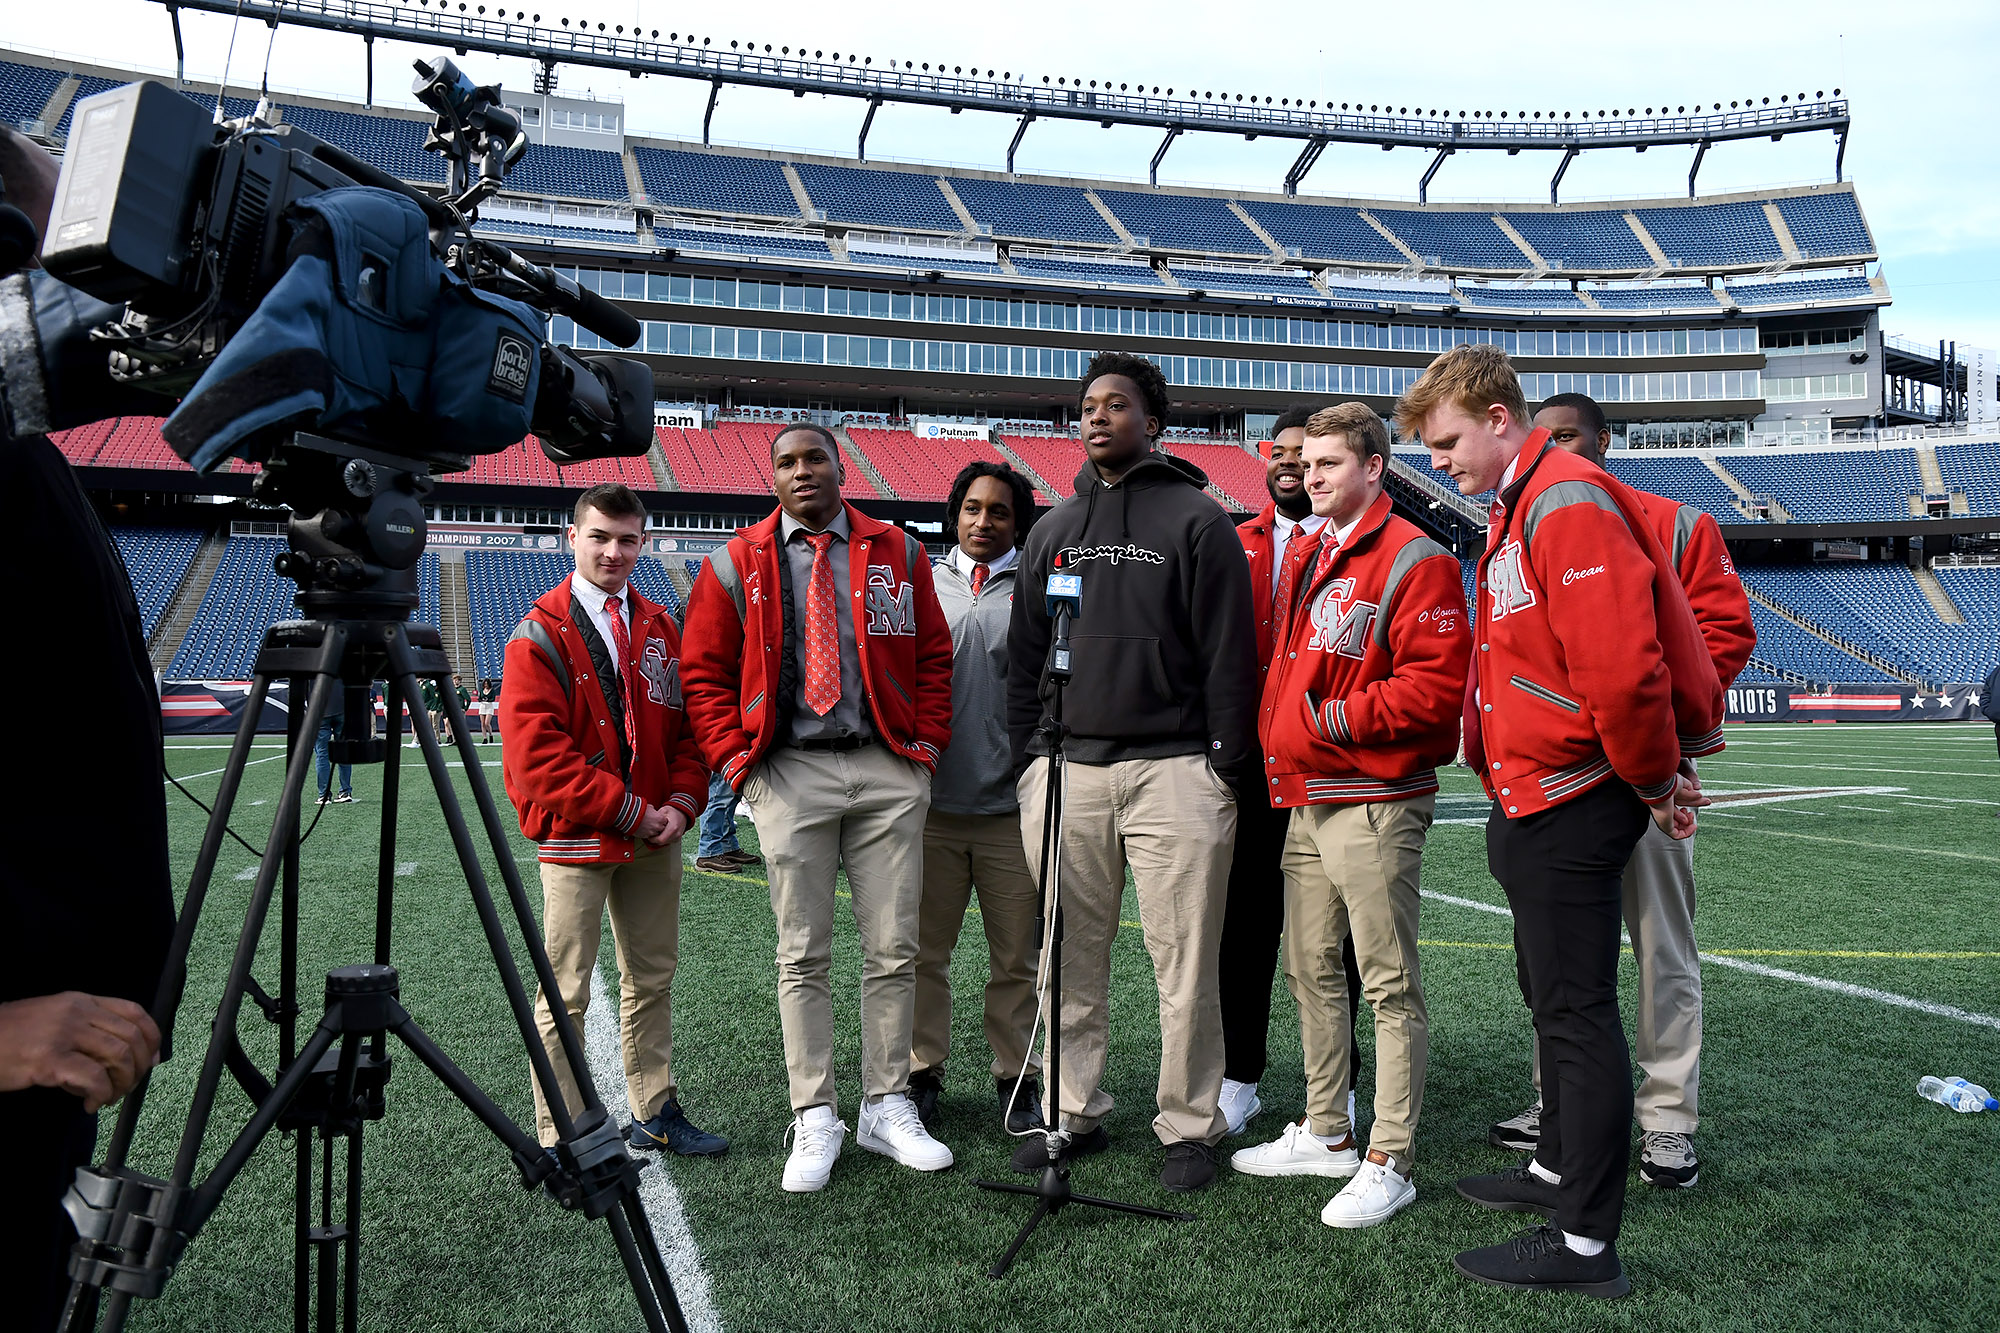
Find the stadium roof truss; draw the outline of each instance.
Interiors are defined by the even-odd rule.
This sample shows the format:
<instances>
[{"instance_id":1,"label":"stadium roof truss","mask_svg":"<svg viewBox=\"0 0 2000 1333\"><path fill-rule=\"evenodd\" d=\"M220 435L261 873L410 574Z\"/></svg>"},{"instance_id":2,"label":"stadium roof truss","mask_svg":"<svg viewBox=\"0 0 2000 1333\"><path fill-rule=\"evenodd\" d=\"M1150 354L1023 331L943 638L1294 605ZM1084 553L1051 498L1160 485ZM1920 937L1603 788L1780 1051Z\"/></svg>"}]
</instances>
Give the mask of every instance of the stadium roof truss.
<instances>
[{"instance_id":1,"label":"stadium roof truss","mask_svg":"<svg viewBox=\"0 0 2000 1333\"><path fill-rule=\"evenodd\" d=\"M1093 79L1028 82L1025 75L926 64L920 69L855 56L757 53L673 33L663 42L657 30L540 26L540 16L480 5L378 0L158 0L172 16L177 55L183 55L178 11L187 9L359 35L367 46L369 101L373 101L373 44L377 39L436 44L537 61L548 76L559 65L579 65L703 81L711 86L702 132L706 144L721 88L733 85L856 98L866 103L856 154L865 161L867 134L884 102L979 111L1018 118L1008 155L1008 172L1028 126L1037 119L1063 119L1153 128L1164 135L1150 162L1153 184L1168 147L1184 131L1295 139L1304 144L1283 182L1289 196L1331 143L1419 148L1434 154L1419 183L1419 203L1446 159L1459 151L1556 151L1562 155L1549 187L1552 205L1570 161L1586 150L1688 145L1697 149L1688 178L1689 197L1708 147L1719 142L1825 131L1836 136L1835 178L1840 180L1851 113L1845 98L1797 95L1704 110L1597 112L1597 118L1573 120L1554 112L1359 110L1273 105L1271 97L1210 91L1178 97Z\"/></svg>"}]
</instances>

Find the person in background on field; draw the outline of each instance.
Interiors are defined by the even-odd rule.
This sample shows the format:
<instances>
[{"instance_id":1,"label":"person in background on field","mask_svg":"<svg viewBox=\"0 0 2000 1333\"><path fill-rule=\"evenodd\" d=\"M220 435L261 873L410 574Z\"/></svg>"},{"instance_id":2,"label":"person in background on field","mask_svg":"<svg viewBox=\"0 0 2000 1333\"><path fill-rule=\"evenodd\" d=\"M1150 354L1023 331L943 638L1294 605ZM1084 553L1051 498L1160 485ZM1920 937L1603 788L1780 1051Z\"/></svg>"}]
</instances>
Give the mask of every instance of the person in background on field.
<instances>
[{"instance_id":1,"label":"person in background on field","mask_svg":"<svg viewBox=\"0 0 2000 1333\"><path fill-rule=\"evenodd\" d=\"M470 717L472 698L471 693L464 684L460 675L453 673L453 686L459 705L460 714ZM459 734L453 738L457 741L464 741L470 738Z\"/></svg>"},{"instance_id":2,"label":"person in background on field","mask_svg":"<svg viewBox=\"0 0 2000 1333\"><path fill-rule=\"evenodd\" d=\"M732 783L749 806L767 866L777 937L778 990L794 1142L780 1182L787 1192L813 1192L826 1187L847 1128L837 1111L830 981L838 869L845 867L863 959L860 1002L863 1096L856 1127L857 1145L921 1172L951 1167L952 1150L929 1135L909 1094L923 835L934 771L951 733L951 639L921 542L843 501L844 468L835 438L823 427L800 423L781 429L771 448L777 510L708 556L692 589L687 619L689 709L710 768Z\"/></svg>"},{"instance_id":3,"label":"person in background on field","mask_svg":"<svg viewBox=\"0 0 2000 1333\"><path fill-rule=\"evenodd\" d=\"M330 745L344 723L345 690L336 683L318 729L315 741L315 764L319 805L353 802L350 763L343 762L337 765L340 787L337 796L331 789L334 766L330 757Z\"/></svg>"},{"instance_id":4,"label":"person in background on field","mask_svg":"<svg viewBox=\"0 0 2000 1333\"><path fill-rule=\"evenodd\" d=\"M1074 678L1064 691L1062 722L1068 731L1060 856L1066 937L1062 983L1060 1088L1052 1088L1073 1157L1104 1150L1113 1098L1101 1084L1109 1055L1110 966L1128 867L1133 873L1144 942L1154 968L1162 1043L1152 1129L1165 1150L1161 1185L1178 1193L1204 1188L1216 1175L1215 1147L1228 1131L1219 1103L1224 1057L1216 967L1240 794L1265 786L1256 749L1257 663L1253 598L1242 546L1227 514L1206 495L1202 470L1157 448L1171 403L1163 371L1143 356L1106 351L1092 358L1078 387L1083 459L1071 496L1039 520L1023 553L1010 633L1009 721L1027 857L1039 878L1050 758L1042 723L1054 693L1047 672L1053 626L1044 591L1052 571L1082 576L1082 610L1072 632ZM1046 1135L1027 1138L1011 1159L1015 1171L1037 1175L1049 1165Z\"/></svg>"},{"instance_id":5,"label":"person in background on field","mask_svg":"<svg viewBox=\"0 0 2000 1333\"><path fill-rule=\"evenodd\" d=\"M2000 666L1996 666L1983 683L1980 706L1982 714L1995 725L1996 746L2000 746Z\"/></svg>"},{"instance_id":6,"label":"person in background on field","mask_svg":"<svg viewBox=\"0 0 2000 1333\"><path fill-rule=\"evenodd\" d=\"M1263 798L1240 802L1219 955L1218 982L1226 1057L1220 1104L1232 1135L1262 1108L1257 1093L1266 1065L1273 981L1285 919L1285 882L1280 868L1290 811ZM1270 505L1237 528L1250 570L1261 682L1272 676L1273 629L1286 553L1318 532L1327 520L1315 513L1306 490L1303 457L1307 424L1315 409L1296 406L1276 418L1265 456ZM1360 1069L1360 1047L1352 1032L1363 989L1350 935L1340 947L1348 985L1351 1069ZM1349 1120L1354 1117L1350 1090Z\"/></svg>"},{"instance_id":7,"label":"person in background on field","mask_svg":"<svg viewBox=\"0 0 2000 1333\"><path fill-rule=\"evenodd\" d=\"M1284 853L1285 974L1300 1014L1308 1112L1274 1141L1234 1153L1231 1165L1251 1175L1353 1177L1320 1212L1326 1226L1352 1229L1383 1223L1415 1200L1414 1153L1428 1061L1428 1018L1418 960L1421 860L1434 813L1438 766L1454 757L1470 647L1459 561L1393 510L1383 486L1391 449L1388 432L1373 408L1350 401L1313 414L1304 431L1305 483L1323 526L1289 555L1259 719L1273 805L1290 813ZM1350 946L1361 967L1375 1029L1375 1112L1365 1157L1358 1152L1352 1113L1352 1000L1341 959Z\"/></svg>"},{"instance_id":8,"label":"person in background on field","mask_svg":"<svg viewBox=\"0 0 2000 1333\"><path fill-rule=\"evenodd\" d=\"M669 614L630 585L646 523L645 507L633 490L604 483L582 492L567 534L576 567L570 577L538 599L507 642L503 776L524 836L537 843L544 896L544 935L560 996L537 992L537 1015L560 1094L573 1115L583 1101L557 1036L550 1006L559 999L580 1031L590 999L607 909L619 965L619 1017L632 1147L707 1158L725 1153L728 1141L689 1122L672 1069L672 983L678 966L682 836L699 810L707 777L684 707L680 632ZM547 1090L534 1081L537 1127L544 1147L558 1142Z\"/></svg>"},{"instance_id":9,"label":"person in background on field","mask_svg":"<svg viewBox=\"0 0 2000 1333\"><path fill-rule=\"evenodd\" d=\"M982 1011L993 1076L1009 1132L1019 1134L1041 1126L1037 1061L1029 1048L1035 1023L1038 895L1025 858L1006 719L1008 640L1019 550L1034 512L1032 484L1007 464L975 460L954 479L946 509L947 526L957 545L933 565L937 594L952 633L954 648L952 738L940 763L925 827L911 1089L922 1118L932 1125L938 1114L952 1025L951 960L971 895L976 890L990 967Z\"/></svg>"},{"instance_id":10,"label":"person in background on field","mask_svg":"<svg viewBox=\"0 0 2000 1333\"><path fill-rule=\"evenodd\" d=\"M700 820L696 868L709 873L734 874L752 865L761 864L761 858L742 849L737 825L740 795L719 772L711 775L706 806Z\"/></svg>"},{"instance_id":11,"label":"person in background on field","mask_svg":"<svg viewBox=\"0 0 2000 1333\"><path fill-rule=\"evenodd\" d=\"M1630 1056L1618 1009L1621 876L1649 821L1680 838L1692 832L1699 794L1679 776L1683 735L1701 737L1720 724L1723 695L1685 594L1630 490L1590 463L1549 445L1548 431L1531 428L1518 377L1501 348L1465 343L1438 357L1397 404L1397 428L1421 440L1465 496L1496 489L1486 550L1478 565L1472 660L1462 715L1467 757L1494 803L1487 824L1488 862L1512 909L1517 966L1542 1053L1544 1110L1536 1154L1519 1168L1458 1181L1460 1195L1491 1209L1541 1213L1554 1221L1502 1244L1460 1253L1454 1261L1460 1273L1483 1283L1615 1297L1631 1290L1615 1249L1624 1205L1633 1101Z\"/></svg>"},{"instance_id":12,"label":"person in background on field","mask_svg":"<svg viewBox=\"0 0 2000 1333\"><path fill-rule=\"evenodd\" d=\"M497 682L489 678L479 681L475 692L480 730L480 744L490 743L494 733L495 713L497 709Z\"/></svg>"},{"instance_id":13,"label":"person in background on field","mask_svg":"<svg viewBox=\"0 0 2000 1333\"><path fill-rule=\"evenodd\" d=\"M1694 838L1678 839L1649 826L1625 867L1622 880L1622 912L1637 966L1636 1058L1643 1075L1635 1099L1635 1116L1641 1135L1640 1181L1663 1189L1692 1187L1700 1171L1691 1138L1698 1126L1699 1063L1702 1039L1702 987L1695 933ZM1634 490L1656 538L1671 557L1723 689L1727 690L1754 651L1756 636L1748 601L1714 517L1694 506ZM1533 424L1550 432L1551 444L1602 467L1612 436L1600 405L1587 395L1567 393L1545 400ZM1540 1102L1491 1128L1488 1139L1496 1146L1533 1152L1539 1135ZM1539 1058L1531 1066L1535 1087L1542 1088ZM1694 760L1684 760L1691 778Z\"/></svg>"}]
</instances>

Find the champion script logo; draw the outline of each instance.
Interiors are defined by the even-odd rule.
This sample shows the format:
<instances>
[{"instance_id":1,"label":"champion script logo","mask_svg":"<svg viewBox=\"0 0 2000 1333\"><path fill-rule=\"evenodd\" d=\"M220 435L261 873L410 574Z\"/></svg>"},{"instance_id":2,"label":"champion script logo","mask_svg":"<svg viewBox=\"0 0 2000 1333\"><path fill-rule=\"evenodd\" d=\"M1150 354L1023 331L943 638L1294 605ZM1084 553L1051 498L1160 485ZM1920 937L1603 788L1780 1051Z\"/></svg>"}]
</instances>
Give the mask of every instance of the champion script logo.
<instances>
[{"instance_id":1,"label":"champion script logo","mask_svg":"<svg viewBox=\"0 0 2000 1333\"><path fill-rule=\"evenodd\" d=\"M1125 561L1157 565L1165 564L1164 554L1127 541L1120 545L1105 544L1095 546L1062 548L1055 557L1054 568L1065 571L1086 561L1107 560L1114 566Z\"/></svg>"},{"instance_id":2,"label":"champion script logo","mask_svg":"<svg viewBox=\"0 0 2000 1333\"><path fill-rule=\"evenodd\" d=\"M1600 565L1580 570L1572 568L1566 569L1562 578L1563 585L1567 587L1572 584L1604 572L1605 566Z\"/></svg>"}]
</instances>

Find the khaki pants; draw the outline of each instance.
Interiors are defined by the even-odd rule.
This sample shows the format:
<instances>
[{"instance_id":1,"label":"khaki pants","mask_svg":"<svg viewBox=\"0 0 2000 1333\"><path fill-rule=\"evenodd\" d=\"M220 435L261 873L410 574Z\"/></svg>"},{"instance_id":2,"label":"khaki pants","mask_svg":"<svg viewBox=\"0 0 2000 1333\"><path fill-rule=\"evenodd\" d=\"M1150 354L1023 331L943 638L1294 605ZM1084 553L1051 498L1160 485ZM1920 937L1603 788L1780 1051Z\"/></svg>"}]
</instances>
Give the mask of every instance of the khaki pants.
<instances>
[{"instance_id":1,"label":"khaki pants","mask_svg":"<svg viewBox=\"0 0 2000 1333\"><path fill-rule=\"evenodd\" d=\"M553 971L571 1020L581 1034L600 947L605 910L609 909L620 976L620 1032L629 1108L635 1120L651 1119L676 1093L672 1072L671 985L678 959L678 913L682 869L680 841L675 841L658 850L640 842L630 863L592 865L540 864L544 896L544 937ZM581 1112L583 1101L558 1039L547 994L537 990L537 1023L570 1114ZM544 1090L536 1080L534 1090L538 1135L546 1147L558 1139Z\"/></svg>"},{"instance_id":2,"label":"khaki pants","mask_svg":"<svg viewBox=\"0 0 2000 1333\"><path fill-rule=\"evenodd\" d=\"M1700 964L1693 926L1695 899L1692 838L1676 841L1649 822L1622 875L1622 911L1637 966L1638 988L1634 1056L1644 1075L1635 1096L1634 1118L1642 1131L1695 1132L1698 1127L1699 1064L1702 1036L1702 996ZM1538 1042L1533 1074L1538 1093L1542 1087Z\"/></svg>"},{"instance_id":3,"label":"khaki pants","mask_svg":"<svg viewBox=\"0 0 2000 1333\"><path fill-rule=\"evenodd\" d=\"M994 1077L1014 1079L1030 1059L1029 1044L1034 1021L1038 942L1034 931L1039 895L1024 857L1019 812L997 815L966 815L930 810L925 824L912 1064L916 1070L942 1067L949 1052L952 1015L950 963L972 892L976 889L989 959L989 978L984 991L984 1033L992 1053Z\"/></svg>"},{"instance_id":4,"label":"khaki pants","mask_svg":"<svg viewBox=\"0 0 2000 1333\"><path fill-rule=\"evenodd\" d=\"M845 866L862 951L861 1008L864 1093L868 1102L908 1090L918 937L921 839L929 802L929 777L919 766L878 743L849 751L818 751L779 746L746 774L740 792L758 831L777 927L778 992L791 1102L796 1113L818 1105L836 1109L830 980L837 868Z\"/></svg>"},{"instance_id":5,"label":"khaki pants","mask_svg":"<svg viewBox=\"0 0 2000 1333\"><path fill-rule=\"evenodd\" d=\"M1353 1077L1342 943L1351 932L1376 1036L1375 1111L1369 1146L1393 1156L1404 1169L1411 1164L1427 1066L1427 1015L1418 962L1419 890L1422 852L1434 810L1434 795L1396 801L1299 807L1292 812L1283 859L1286 905L1284 971L1300 1012L1309 1127L1317 1134L1338 1138L1352 1131L1345 1108Z\"/></svg>"},{"instance_id":6,"label":"khaki pants","mask_svg":"<svg viewBox=\"0 0 2000 1333\"><path fill-rule=\"evenodd\" d=\"M1114 1100L1099 1086L1107 1058L1110 955L1120 920L1125 870L1129 863L1135 880L1143 935L1157 979L1162 1049L1154 1130L1162 1142L1218 1142L1227 1130L1219 1103L1224 1058L1217 972L1222 921L1236 822L1235 798L1200 755L1120 761L1106 766L1067 764L1060 882L1064 923L1059 1104L1066 1127L1086 1133L1110 1112ZM1048 759L1036 759L1018 783L1024 849L1038 885Z\"/></svg>"}]
</instances>

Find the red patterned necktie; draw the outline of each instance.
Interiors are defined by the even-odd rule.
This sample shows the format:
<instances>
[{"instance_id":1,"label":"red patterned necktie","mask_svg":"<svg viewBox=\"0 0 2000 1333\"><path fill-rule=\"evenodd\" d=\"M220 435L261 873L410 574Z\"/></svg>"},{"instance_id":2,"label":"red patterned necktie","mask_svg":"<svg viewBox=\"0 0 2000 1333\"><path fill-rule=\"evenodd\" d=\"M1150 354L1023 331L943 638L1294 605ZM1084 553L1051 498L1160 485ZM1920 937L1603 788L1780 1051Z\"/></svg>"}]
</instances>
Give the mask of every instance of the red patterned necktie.
<instances>
[{"instance_id":1,"label":"red patterned necktie","mask_svg":"<svg viewBox=\"0 0 2000 1333\"><path fill-rule=\"evenodd\" d=\"M1280 620L1288 613L1295 583L1295 563L1291 560L1293 543L1301 543L1306 540L1306 534L1296 527L1279 560L1279 573L1274 588L1272 610L1273 617Z\"/></svg>"},{"instance_id":2,"label":"red patterned necktie","mask_svg":"<svg viewBox=\"0 0 2000 1333\"><path fill-rule=\"evenodd\" d=\"M976 564L971 576L971 590L973 595L977 597L987 582L991 572L989 566L984 563Z\"/></svg>"},{"instance_id":3,"label":"red patterned necktie","mask_svg":"<svg viewBox=\"0 0 2000 1333\"><path fill-rule=\"evenodd\" d=\"M805 668L804 697L809 708L822 717L830 715L841 696L840 652L837 619L837 602L829 551L834 533L807 534L807 540L814 548L813 562L808 583L805 635Z\"/></svg>"},{"instance_id":4,"label":"red patterned necktie","mask_svg":"<svg viewBox=\"0 0 2000 1333\"><path fill-rule=\"evenodd\" d=\"M1339 547L1338 537L1329 528L1324 534L1320 551L1309 584L1317 584L1330 570Z\"/></svg>"},{"instance_id":5,"label":"red patterned necktie","mask_svg":"<svg viewBox=\"0 0 2000 1333\"><path fill-rule=\"evenodd\" d=\"M606 615L611 625L614 651L619 678L619 687L624 705L623 709L624 729L628 752L636 756L636 722L633 705L634 695L631 679L633 666L629 635L619 595L607 596L604 604Z\"/></svg>"}]
</instances>

